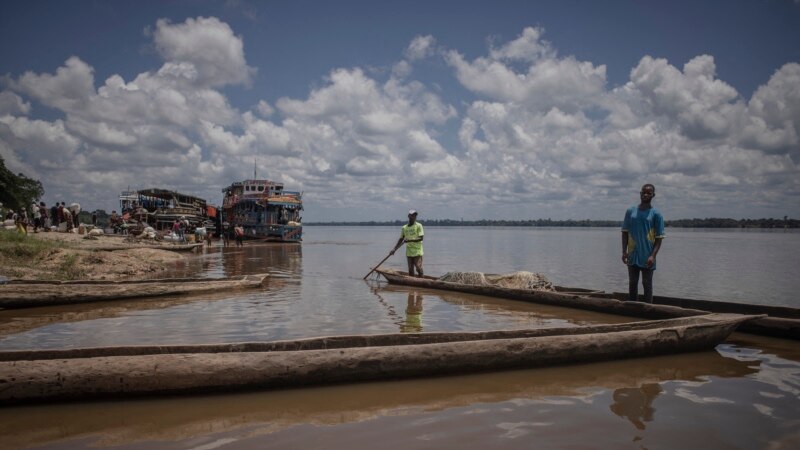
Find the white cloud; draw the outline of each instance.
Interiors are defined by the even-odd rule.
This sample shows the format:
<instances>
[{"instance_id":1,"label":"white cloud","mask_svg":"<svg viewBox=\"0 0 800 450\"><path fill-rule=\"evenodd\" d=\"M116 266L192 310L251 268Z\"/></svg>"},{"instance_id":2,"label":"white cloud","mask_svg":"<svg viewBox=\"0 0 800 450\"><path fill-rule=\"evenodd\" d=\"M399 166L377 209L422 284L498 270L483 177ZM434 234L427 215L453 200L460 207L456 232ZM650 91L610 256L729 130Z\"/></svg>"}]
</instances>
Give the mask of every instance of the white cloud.
<instances>
[{"instance_id":1,"label":"white cloud","mask_svg":"<svg viewBox=\"0 0 800 450\"><path fill-rule=\"evenodd\" d=\"M541 39L544 32L543 28L527 27L517 39L505 44L497 49L491 49L490 54L491 59L496 60L518 60L532 63L542 59L552 59L556 57L556 52L552 47L550 43Z\"/></svg>"},{"instance_id":2,"label":"white cloud","mask_svg":"<svg viewBox=\"0 0 800 450\"><path fill-rule=\"evenodd\" d=\"M25 102L20 96L10 91L0 91L0 116L8 114L13 115L28 115L31 110L31 106L29 102Z\"/></svg>"},{"instance_id":3,"label":"white cloud","mask_svg":"<svg viewBox=\"0 0 800 450\"><path fill-rule=\"evenodd\" d=\"M26 117L7 116L0 117L0 139L10 147L17 154L19 159L35 169L32 173L27 175L48 180L52 176L56 179L60 177L58 171L65 171L69 168L79 170L81 169L83 159L79 151L82 145L80 140L69 133L61 120L50 122L39 120L33 120Z\"/></svg>"},{"instance_id":4,"label":"white cloud","mask_svg":"<svg viewBox=\"0 0 800 450\"><path fill-rule=\"evenodd\" d=\"M796 156L800 156L800 63L789 63L780 68L770 79L768 83L758 88L748 104L748 109L751 115L751 122L743 132L742 139L755 147L770 151L783 151L788 150Z\"/></svg>"},{"instance_id":5,"label":"white cloud","mask_svg":"<svg viewBox=\"0 0 800 450\"><path fill-rule=\"evenodd\" d=\"M7 90L0 92L0 152L10 167L43 180L49 195L114 208L117 192L129 186L177 188L218 202L220 187L251 175L256 161L260 175L278 179L305 193L310 206L306 219L379 219L406 202L440 217L492 214L496 217L615 218L628 203L636 201L635 190L646 181L658 185L659 204L670 217L767 215L778 208L799 211L800 178L797 163L800 150L800 64L790 62L777 70L748 100L717 76L713 56L699 55L678 68L665 60L645 55L631 71L627 84L608 90L605 65L559 54L540 28L526 28L510 42L491 41L484 54L469 60L457 49L442 49L433 36L416 36L389 74L355 67L333 69L305 95L268 102L254 93L242 112L232 105L221 87L249 84L254 72L245 59L243 40L217 18L196 18L177 24L159 20L151 36L164 62L127 80L116 74L95 85L95 68L75 55L51 73L26 73L6 80ZM442 98L452 99L454 87L423 82L412 68L427 63L442 65L431 56L441 55L464 94L457 108ZM40 104L52 109L57 117L46 120L36 115ZM339 215L335 218L318 215L323 206Z\"/></svg>"},{"instance_id":6,"label":"white cloud","mask_svg":"<svg viewBox=\"0 0 800 450\"><path fill-rule=\"evenodd\" d=\"M383 180L384 189L394 189L401 176L410 176L412 180L419 180L421 175L412 169L413 162L422 160L434 162L447 158L446 150L427 129L431 125L442 124L455 115L455 110L416 82L404 83L392 77L382 85L359 69L332 71L326 85L312 91L306 100L282 98L276 103L277 107L288 119L282 124L291 136L289 146L303 155L308 171L321 179L326 178L332 183L334 178L345 176L372 177L390 174L396 175ZM363 192L360 186L352 184L341 186L354 201L375 192ZM317 193L322 198L333 199L344 192Z\"/></svg>"},{"instance_id":7,"label":"white cloud","mask_svg":"<svg viewBox=\"0 0 800 450\"><path fill-rule=\"evenodd\" d=\"M205 18L199 17L195 19L189 18L182 24L172 24L166 19L158 20L153 35L156 48L167 62L161 70L184 78L205 87L220 86L231 84L249 84L256 70L246 64L242 39L234 35L229 25L214 17Z\"/></svg>"},{"instance_id":8,"label":"white cloud","mask_svg":"<svg viewBox=\"0 0 800 450\"><path fill-rule=\"evenodd\" d=\"M405 51L405 55L410 61L414 61L423 59L433 55L435 51L436 40L430 34L425 36L418 36L413 39Z\"/></svg>"},{"instance_id":9,"label":"white cloud","mask_svg":"<svg viewBox=\"0 0 800 450\"><path fill-rule=\"evenodd\" d=\"M729 134L743 110L744 105L735 89L715 77L715 64L712 56L702 54L686 63L682 73L672 66L664 59L655 59L648 56L643 58L638 66L631 71L631 82L636 90L650 105L654 114L665 116L679 125L683 133L694 139L715 138Z\"/></svg>"},{"instance_id":10,"label":"white cloud","mask_svg":"<svg viewBox=\"0 0 800 450\"><path fill-rule=\"evenodd\" d=\"M274 114L275 110L268 102L264 100L260 100L257 105L256 109L261 116L266 118Z\"/></svg>"},{"instance_id":11,"label":"white cloud","mask_svg":"<svg viewBox=\"0 0 800 450\"><path fill-rule=\"evenodd\" d=\"M26 72L15 82L10 83L12 88L28 95L45 105L62 110L75 110L85 107L88 100L95 94L93 69L79 58L74 56L67 59L64 66L58 68L54 75L48 74L37 75L31 72Z\"/></svg>"},{"instance_id":12,"label":"white cloud","mask_svg":"<svg viewBox=\"0 0 800 450\"><path fill-rule=\"evenodd\" d=\"M592 205L583 212L588 217L608 217L609 206L620 204L619 195L645 182L660 184L660 192L680 192L682 208L711 208L703 212L730 215L720 203L743 205L737 214L746 215L747 200L760 207L783 205L775 199L800 190L798 167L789 155L798 151L796 140L800 64L787 64L756 92L749 104L729 85L717 78L713 57L705 54L692 59L679 70L664 60L645 56L631 72L631 81L624 86L610 91L605 89L605 68L559 55L542 37L541 30L528 28L515 41L489 49L489 54L469 62L454 49L444 54L459 82L477 96L465 113L458 136L465 153L472 187L487 193L485 202L505 191L518 205L536 205L536 210L569 211L573 205ZM668 193L658 200L670 202ZM769 150L771 156L756 150Z\"/></svg>"},{"instance_id":13,"label":"white cloud","mask_svg":"<svg viewBox=\"0 0 800 450\"><path fill-rule=\"evenodd\" d=\"M603 94L606 81L606 69L604 65L596 66L589 62L578 61L573 57L558 58L548 43L540 40L542 30L528 27L518 39L497 49L492 49L488 57L479 57L472 61L467 61L462 54L454 50L446 52L445 59L454 70L458 80L463 86L476 94L501 102L525 103L531 107L546 111L555 106L570 111L593 104L597 101L597 97ZM520 61L531 64L521 70L516 69L513 61Z\"/></svg>"}]
</instances>

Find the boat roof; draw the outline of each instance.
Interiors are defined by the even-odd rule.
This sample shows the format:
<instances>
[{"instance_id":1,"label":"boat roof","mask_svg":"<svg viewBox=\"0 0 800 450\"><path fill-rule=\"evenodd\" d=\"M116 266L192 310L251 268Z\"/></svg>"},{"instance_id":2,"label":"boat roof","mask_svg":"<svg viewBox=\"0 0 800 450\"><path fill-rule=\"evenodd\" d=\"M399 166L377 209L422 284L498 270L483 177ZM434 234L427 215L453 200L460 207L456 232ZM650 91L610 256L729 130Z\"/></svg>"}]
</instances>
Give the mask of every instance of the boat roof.
<instances>
[{"instance_id":1,"label":"boat roof","mask_svg":"<svg viewBox=\"0 0 800 450\"><path fill-rule=\"evenodd\" d=\"M205 199L191 195L185 194L175 191L157 188L149 188L135 191L123 191L119 197L120 200L139 200L140 196L145 196L170 200L174 198L179 198L192 201L195 200L202 202L207 203Z\"/></svg>"},{"instance_id":2,"label":"boat roof","mask_svg":"<svg viewBox=\"0 0 800 450\"><path fill-rule=\"evenodd\" d=\"M283 183L265 179L249 179L247 180L235 182L230 185L222 190L224 192L235 187L238 187L246 185L253 185L274 186L283 187Z\"/></svg>"}]
</instances>

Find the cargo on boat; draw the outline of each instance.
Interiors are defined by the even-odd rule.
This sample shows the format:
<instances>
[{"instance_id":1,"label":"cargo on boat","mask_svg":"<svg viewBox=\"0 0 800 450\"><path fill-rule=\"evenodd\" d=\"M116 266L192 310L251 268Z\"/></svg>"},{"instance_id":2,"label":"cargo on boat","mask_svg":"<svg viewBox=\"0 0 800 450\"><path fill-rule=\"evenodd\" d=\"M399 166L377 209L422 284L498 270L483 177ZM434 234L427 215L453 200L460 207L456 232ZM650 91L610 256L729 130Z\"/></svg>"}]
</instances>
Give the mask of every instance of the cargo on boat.
<instances>
[{"instance_id":1,"label":"cargo on boat","mask_svg":"<svg viewBox=\"0 0 800 450\"><path fill-rule=\"evenodd\" d=\"M87 280L63 281L10 280L0 285L0 308L13 309L72 304L174 295L187 295L226 290L256 288L261 286L268 275L260 274L218 278L172 278L125 281Z\"/></svg>"},{"instance_id":2,"label":"cargo on boat","mask_svg":"<svg viewBox=\"0 0 800 450\"><path fill-rule=\"evenodd\" d=\"M0 379L4 380L0 404L144 395L199 393L261 388L275 388L453 374L585 363L713 349L741 324L756 317L731 314L710 314L684 318L576 327L474 332L411 333L323 337L289 341L208 345L144 346L0 352Z\"/></svg>"},{"instance_id":3,"label":"cargo on boat","mask_svg":"<svg viewBox=\"0 0 800 450\"><path fill-rule=\"evenodd\" d=\"M632 317L655 318L683 317L713 312L758 315L766 316L746 323L739 330L744 332L788 339L800 340L800 309L794 308L704 300L684 299L668 297L654 297L654 303L624 301L624 294L585 289L556 286L551 290L522 289L505 287L489 283L473 284L446 281L432 276L416 277L408 276L405 272L389 269L375 270L391 284L455 291L508 299L614 314Z\"/></svg>"},{"instance_id":4,"label":"cargo on boat","mask_svg":"<svg viewBox=\"0 0 800 450\"><path fill-rule=\"evenodd\" d=\"M219 211L216 207L207 203L205 199L169 190L154 188L132 191L125 191L120 194L121 220L137 223L143 222L157 230L170 230L176 220L184 220L188 222L190 230L201 226L213 232L217 232Z\"/></svg>"},{"instance_id":5,"label":"cargo on boat","mask_svg":"<svg viewBox=\"0 0 800 450\"><path fill-rule=\"evenodd\" d=\"M253 239L284 242L300 242L302 238L301 212L303 208L301 192L285 191L282 183L275 182L263 179L252 179L234 183L223 189L222 221L228 224L232 227L236 225L243 227L245 239Z\"/></svg>"}]
</instances>

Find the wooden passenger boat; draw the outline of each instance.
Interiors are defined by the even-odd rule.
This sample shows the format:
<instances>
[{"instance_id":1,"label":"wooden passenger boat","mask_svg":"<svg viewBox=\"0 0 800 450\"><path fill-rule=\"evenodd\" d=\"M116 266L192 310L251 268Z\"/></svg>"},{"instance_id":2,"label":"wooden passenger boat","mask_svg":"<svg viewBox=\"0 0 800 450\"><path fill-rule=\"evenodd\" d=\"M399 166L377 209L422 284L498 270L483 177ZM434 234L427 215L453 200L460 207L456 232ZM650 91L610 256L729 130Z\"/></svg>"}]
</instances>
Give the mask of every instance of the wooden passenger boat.
<instances>
[{"instance_id":1,"label":"wooden passenger boat","mask_svg":"<svg viewBox=\"0 0 800 450\"><path fill-rule=\"evenodd\" d=\"M453 291L524 301L528 302L588 310L633 317L652 318L684 317L711 312L762 315L767 316L746 323L741 327L740 331L756 334L789 339L800 340L800 309L774 306L746 304L654 296L653 304L641 302L625 302L626 294L556 286L556 292L506 288L492 285L473 285L442 281L435 277L410 277L404 272L388 269L380 269L375 271L383 276L388 282L394 284Z\"/></svg>"},{"instance_id":2,"label":"wooden passenger boat","mask_svg":"<svg viewBox=\"0 0 800 450\"><path fill-rule=\"evenodd\" d=\"M711 314L684 318L579 327L473 332L366 335L325 337L279 342L205 345L151 346L0 352L0 380L4 380L0 395L0 403L61 400L153 394L201 393L251 388L273 388L438 375L582 363L712 349L730 335L738 325L756 317L730 314Z\"/></svg>"},{"instance_id":3,"label":"wooden passenger boat","mask_svg":"<svg viewBox=\"0 0 800 450\"><path fill-rule=\"evenodd\" d=\"M259 274L220 278L174 278L125 281L87 280L63 281L10 280L0 286L0 308L27 308L45 306L64 305L102 301L175 295L184 295L224 290L254 288L260 287L268 274Z\"/></svg>"},{"instance_id":4,"label":"wooden passenger boat","mask_svg":"<svg viewBox=\"0 0 800 450\"><path fill-rule=\"evenodd\" d=\"M119 245L99 246L92 247L91 250L96 251L116 251L136 249L151 249L175 251L192 251L196 249L201 249L205 244L201 242L197 243L176 243L142 244Z\"/></svg>"},{"instance_id":5,"label":"wooden passenger boat","mask_svg":"<svg viewBox=\"0 0 800 450\"><path fill-rule=\"evenodd\" d=\"M283 183L262 179L251 179L233 183L222 190L223 196L222 219L232 226L236 225L240 226L244 232L243 239L251 240L296 243L301 242L303 229L300 215L303 208L302 193L294 191L285 191Z\"/></svg>"}]
</instances>

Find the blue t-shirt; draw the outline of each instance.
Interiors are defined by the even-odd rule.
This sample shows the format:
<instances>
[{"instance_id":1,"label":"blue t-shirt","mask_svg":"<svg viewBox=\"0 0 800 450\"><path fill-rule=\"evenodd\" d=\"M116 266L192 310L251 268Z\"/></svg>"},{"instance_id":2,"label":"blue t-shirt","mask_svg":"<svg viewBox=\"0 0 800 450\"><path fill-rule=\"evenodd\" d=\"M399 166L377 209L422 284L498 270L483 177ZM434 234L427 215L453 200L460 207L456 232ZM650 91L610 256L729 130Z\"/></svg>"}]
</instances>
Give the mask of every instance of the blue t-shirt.
<instances>
[{"instance_id":1,"label":"blue t-shirt","mask_svg":"<svg viewBox=\"0 0 800 450\"><path fill-rule=\"evenodd\" d=\"M626 212L622 227L622 231L628 231L628 237L627 249L628 259L628 265L639 266L637 267L647 268L647 259L652 253L656 239L663 239L665 236L664 221L663 217L656 207L652 207L645 210L639 210L638 205L629 208ZM654 263L652 270L656 268Z\"/></svg>"}]
</instances>

